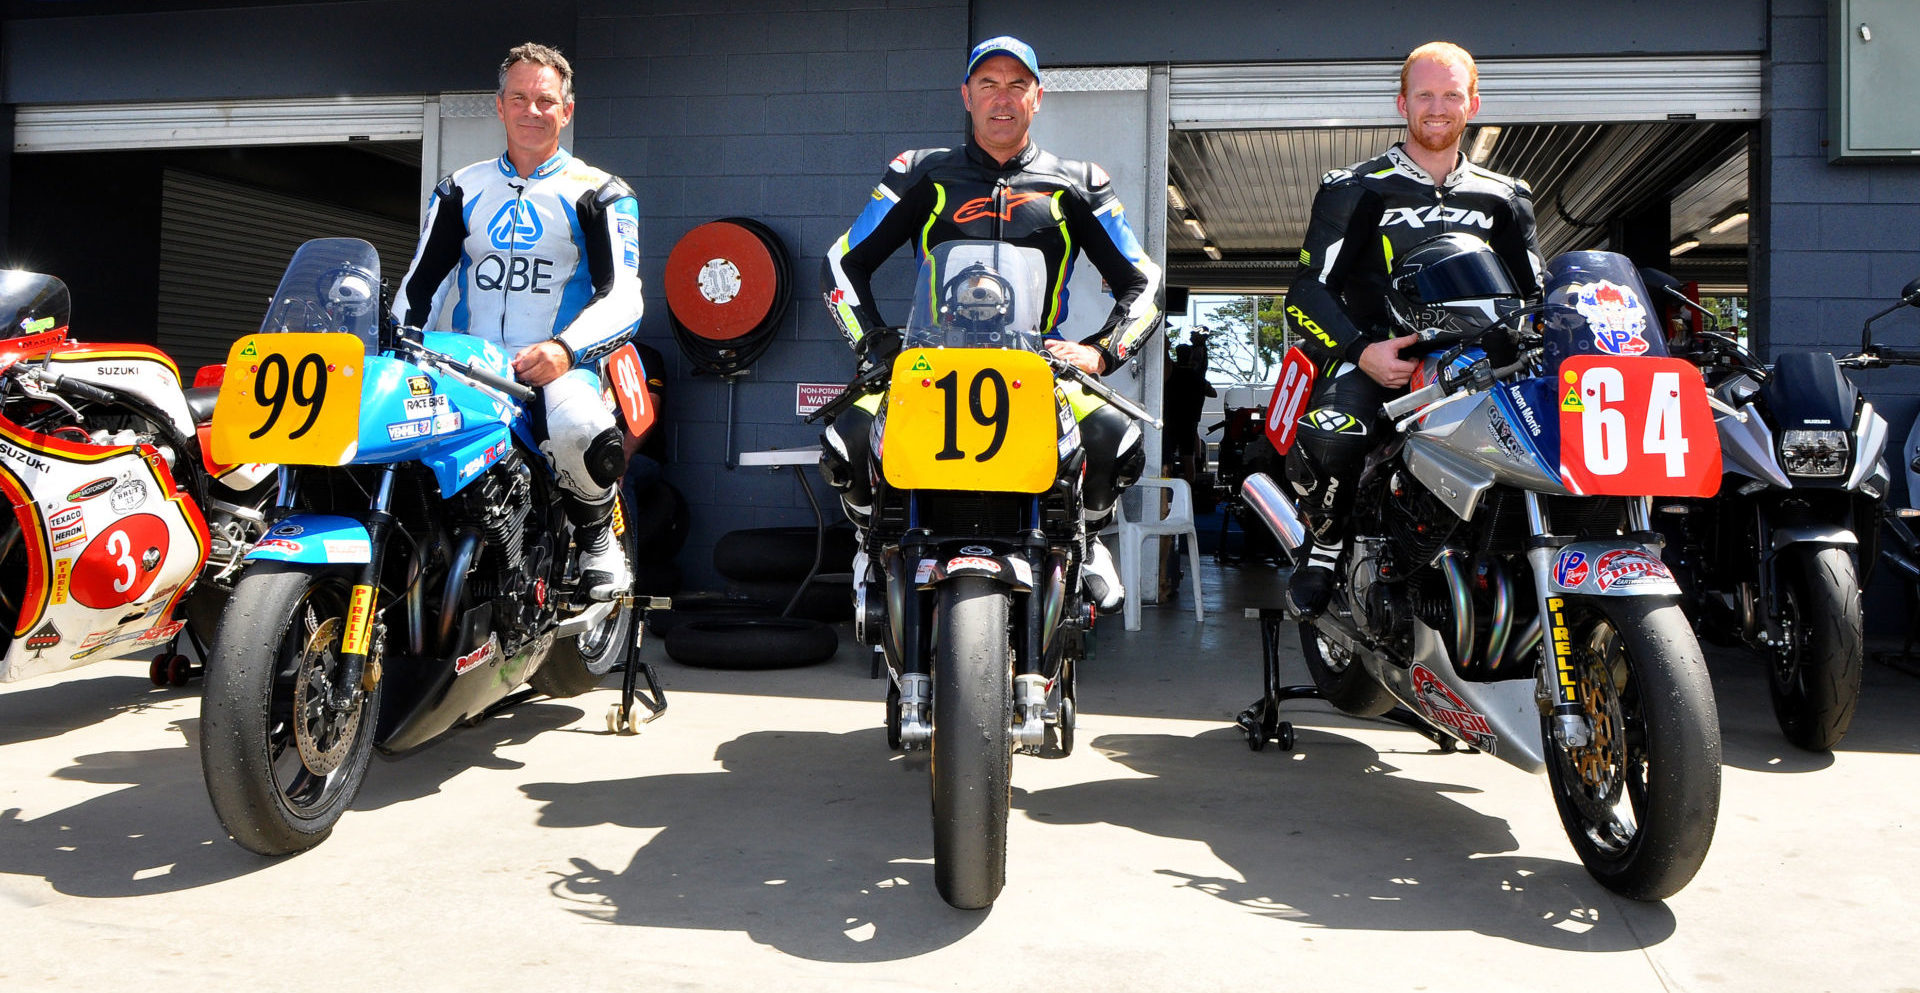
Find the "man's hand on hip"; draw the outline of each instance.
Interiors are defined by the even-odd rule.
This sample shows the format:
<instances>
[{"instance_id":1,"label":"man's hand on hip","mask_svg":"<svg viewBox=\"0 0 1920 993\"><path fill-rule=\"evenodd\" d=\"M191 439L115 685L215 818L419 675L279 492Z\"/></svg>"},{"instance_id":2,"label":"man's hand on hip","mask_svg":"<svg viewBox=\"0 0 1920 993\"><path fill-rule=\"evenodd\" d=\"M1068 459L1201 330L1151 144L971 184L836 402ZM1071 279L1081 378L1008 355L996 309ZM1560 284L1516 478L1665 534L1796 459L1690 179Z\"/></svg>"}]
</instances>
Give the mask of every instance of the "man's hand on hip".
<instances>
[{"instance_id":1,"label":"man's hand on hip","mask_svg":"<svg viewBox=\"0 0 1920 993\"><path fill-rule=\"evenodd\" d=\"M1371 344L1363 350L1357 363L1360 369L1381 385L1390 388L1399 388L1407 385L1419 365L1416 361L1400 358L1400 349L1416 343L1418 339L1416 335L1406 335Z\"/></svg>"},{"instance_id":2,"label":"man's hand on hip","mask_svg":"<svg viewBox=\"0 0 1920 993\"><path fill-rule=\"evenodd\" d=\"M511 364L516 379L526 385L536 387L547 385L571 370L571 362L566 348L557 341L547 340L529 346L514 356Z\"/></svg>"},{"instance_id":3,"label":"man's hand on hip","mask_svg":"<svg viewBox=\"0 0 1920 993\"><path fill-rule=\"evenodd\" d=\"M1101 374L1104 366L1104 357L1099 350L1091 346L1080 343L1057 339L1049 339L1044 342L1050 354L1067 362L1085 372L1097 376Z\"/></svg>"}]
</instances>

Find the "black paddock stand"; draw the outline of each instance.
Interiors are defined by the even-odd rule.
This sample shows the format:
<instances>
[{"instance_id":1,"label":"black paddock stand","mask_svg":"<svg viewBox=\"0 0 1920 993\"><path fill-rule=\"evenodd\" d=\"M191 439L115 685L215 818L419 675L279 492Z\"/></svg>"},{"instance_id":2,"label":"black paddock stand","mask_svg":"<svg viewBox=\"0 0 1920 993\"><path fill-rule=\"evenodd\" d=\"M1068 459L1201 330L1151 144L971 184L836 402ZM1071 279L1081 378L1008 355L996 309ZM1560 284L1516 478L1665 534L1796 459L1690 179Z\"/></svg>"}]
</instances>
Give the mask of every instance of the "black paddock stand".
<instances>
[{"instance_id":1,"label":"black paddock stand","mask_svg":"<svg viewBox=\"0 0 1920 993\"><path fill-rule=\"evenodd\" d=\"M1280 634L1283 625L1289 622L1288 612L1279 608L1264 608L1259 611L1262 641L1264 695L1236 717L1235 723L1244 733L1249 749L1257 752L1264 749L1268 742L1275 742L1281 751L1291 751L1296 743L1292 724L1279 718L1280 703L1297 699L1325 699L1314 685L1282 685L1279 672ZM1434 742L1442 752L1473 751L1433 727L1417 715L1403 707L1396 707L1377 718L1413 731Z\"/></svg>"},{"instance_id":2,"label":"black paddock stand","mask_svg":"<svg viewBox=\"0 0 1920 993\"><path fill-rule=\"evenodd\" d=\"M192 679L204 677L208 649L189 624L184 624L169 642L165 651L151 660L149 668L149 679L155 687L183 687ZM183 635L188 639L196 653L197 663L180 652L180 640Z\"/></svg>"}]
</instances>

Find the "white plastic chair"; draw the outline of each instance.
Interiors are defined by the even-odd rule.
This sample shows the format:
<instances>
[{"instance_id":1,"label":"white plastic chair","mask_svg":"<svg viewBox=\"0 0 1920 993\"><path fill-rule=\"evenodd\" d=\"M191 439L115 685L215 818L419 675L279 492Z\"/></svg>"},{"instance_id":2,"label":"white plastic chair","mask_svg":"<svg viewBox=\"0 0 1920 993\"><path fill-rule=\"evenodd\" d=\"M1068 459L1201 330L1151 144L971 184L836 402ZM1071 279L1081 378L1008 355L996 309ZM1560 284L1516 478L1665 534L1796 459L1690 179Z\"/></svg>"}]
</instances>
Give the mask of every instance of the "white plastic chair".
<instances>
[{"instance_id":1,"label":"white plastic chair","mask_svg":"<svg viewBox=\"0 0 1920 993\"><path fill-rule=\"evenodd\" d=\"M1205 623L1198 564L1197 540L1191 491L1186 480L1144 476L1131 487L1139 500L1139 520L1130 516L1128 509L1129 500L1123 499L1116 513L1113 531L1117 538L1120 570L1125 592L1123 615L1125 631L1140 630L1142 544L1147 538L1165 535L1184 536L1186 540L1187 571L1192 587L1193 605L1198 622ZM1169 497L1164 515L1160 510L1162 489Z\"/></svg>"}]
</instances>

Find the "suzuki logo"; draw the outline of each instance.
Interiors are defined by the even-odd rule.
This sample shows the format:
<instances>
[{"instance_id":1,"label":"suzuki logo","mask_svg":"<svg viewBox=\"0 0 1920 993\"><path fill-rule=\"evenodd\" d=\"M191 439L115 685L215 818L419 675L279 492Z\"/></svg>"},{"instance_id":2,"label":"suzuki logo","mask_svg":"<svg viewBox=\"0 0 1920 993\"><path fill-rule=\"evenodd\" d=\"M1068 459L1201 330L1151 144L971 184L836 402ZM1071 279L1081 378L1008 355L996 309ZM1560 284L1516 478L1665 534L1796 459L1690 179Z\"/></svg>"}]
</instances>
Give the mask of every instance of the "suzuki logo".
<instances>
[{"instance_id":1,"label":"suzuki logo","mask_svg":"<svg viewBox=\"0 0 1920 993\"><path fill-rule=\"evenodd\" d=\"M543 229L537 210L523 199L507 202L489 223L488 232L492 243L496 248L504 250L525 249L533 247L540 239Z\"/></svg>"}]
</instances>

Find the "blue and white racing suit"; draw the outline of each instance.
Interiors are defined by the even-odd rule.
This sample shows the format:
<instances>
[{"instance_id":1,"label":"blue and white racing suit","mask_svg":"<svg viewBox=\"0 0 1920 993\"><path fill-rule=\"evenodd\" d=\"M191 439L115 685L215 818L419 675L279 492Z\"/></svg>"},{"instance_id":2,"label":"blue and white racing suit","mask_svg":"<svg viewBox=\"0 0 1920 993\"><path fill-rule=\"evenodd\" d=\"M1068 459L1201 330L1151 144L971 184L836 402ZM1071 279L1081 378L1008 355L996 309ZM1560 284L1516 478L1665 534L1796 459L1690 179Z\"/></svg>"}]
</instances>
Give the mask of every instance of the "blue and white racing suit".
<instances>
[{"instance_id":1,"label":"blue and white racing suit","mask_svg":"<svg viewBox=\"0 0 1920 993\"><path fill-rule=\"evenodd\" d=\"M510 356L548 339L564 345L574 368L543 388L534 428L563 488L585 505L606 506L625 465L614 417L600 390L596 363L634 335L644 308L638 266L638 208L634 193L620 178L585 164L562 149L524 178L518 175L506 155L462 168L440 182L430 200L418 249L395 301L393 314L398 324L474 334L499 342Z\"/></svg>"}]
</instances>

